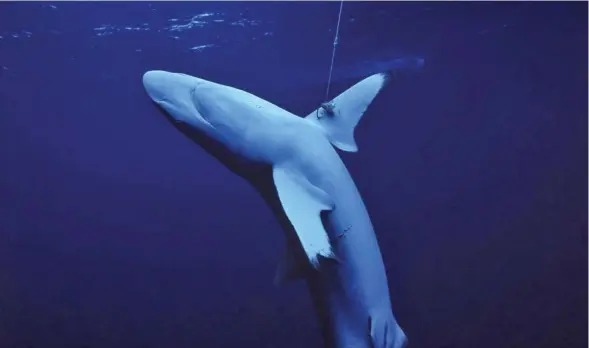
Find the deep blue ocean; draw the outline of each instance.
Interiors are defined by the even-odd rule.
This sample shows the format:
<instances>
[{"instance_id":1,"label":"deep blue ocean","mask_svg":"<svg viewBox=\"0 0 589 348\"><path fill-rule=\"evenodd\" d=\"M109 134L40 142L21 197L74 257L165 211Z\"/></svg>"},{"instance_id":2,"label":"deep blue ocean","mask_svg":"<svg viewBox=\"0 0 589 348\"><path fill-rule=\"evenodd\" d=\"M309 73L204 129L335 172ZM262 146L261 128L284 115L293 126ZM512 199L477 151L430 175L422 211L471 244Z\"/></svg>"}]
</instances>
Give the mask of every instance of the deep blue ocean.
<instances>
[{"instance_id":1,"label":"deep blue ocean","mask_svg":"<svg viewBox=\"0 0 589 348\"><path fill-rule=\"evenodd\" d=\"M321 336L306 286L300 280L276 289L272 281L284 244L284 236L271 212L253 188L173 128L148 99L140 79L145 71L157 69L180 72L244 89L303 117L315 109L324 98L340 2L1 2L0 7L0 348L322 347ZM394 313L409 338L409 348L587 348L587 167L588 91L587 87L587 2L344 2L331 91L333 97L370 74L393 69L396 76L371 105L356 130L358 153L341 153L371 215L386 265Z\"/></svg>"}]
</instances>

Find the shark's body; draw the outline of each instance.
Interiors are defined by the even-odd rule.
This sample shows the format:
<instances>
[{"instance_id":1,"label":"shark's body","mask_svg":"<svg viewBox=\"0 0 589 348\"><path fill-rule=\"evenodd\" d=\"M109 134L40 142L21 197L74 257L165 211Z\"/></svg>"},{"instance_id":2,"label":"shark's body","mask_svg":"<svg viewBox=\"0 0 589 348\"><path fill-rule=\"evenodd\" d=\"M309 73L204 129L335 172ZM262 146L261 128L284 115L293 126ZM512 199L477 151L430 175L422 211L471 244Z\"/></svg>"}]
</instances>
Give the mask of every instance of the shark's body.
<instances>
[{"instance_id":1,"label":"shark's body","mask_svg":"<svg viewBox=\"0 0 589 348\"><path fill-rule=\"evenodd\" d=\"M320 322L326 346L336 348L402 348L407 341L392 312L385 269L375 234L363 201L348 171L333 146L346 151L356 151L353 130L366 108L384 84L387 75L379 74L367 78L349 89L333 100L335 107L321 109L304 118L297 117L275 105L242 90L185 75L151 70L144 75L143 83L150 96L183 132L236 173L245 178L258 190L274 212L286 233L286 248L275 279L279 283L289 279L301 277L306 279Z\"/></svg>"}]
</instances>

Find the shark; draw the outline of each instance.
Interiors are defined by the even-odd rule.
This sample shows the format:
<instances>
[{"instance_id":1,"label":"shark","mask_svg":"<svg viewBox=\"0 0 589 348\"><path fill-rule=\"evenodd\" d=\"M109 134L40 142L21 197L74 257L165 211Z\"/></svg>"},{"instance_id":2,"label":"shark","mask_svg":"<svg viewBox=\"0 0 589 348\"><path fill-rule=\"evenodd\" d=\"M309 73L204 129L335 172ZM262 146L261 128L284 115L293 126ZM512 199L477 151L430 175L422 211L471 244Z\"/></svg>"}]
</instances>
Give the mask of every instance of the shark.
<instances>
[{"instance_id":1,"label":"shark","mask_svg":"<svg viewBox=\"0 0 589 348\"><path fill-rule=\"evenodd\" d=\"M370 104L391 78L389 73L379 73L366 77L305 117L300 117L247 91L182 73L151 69L143 74L142 81L145 91L165 117L181 132L217 159L230 170L248 181L260 194L274 214L285 233L285 246L273 281L279 286L295 279L305 279L326 348L401 348L407 345L407 337L393 313L385 267L375 232L362 198L338 151L358 152L354 130Z\"/></svg>"}]
</instances>

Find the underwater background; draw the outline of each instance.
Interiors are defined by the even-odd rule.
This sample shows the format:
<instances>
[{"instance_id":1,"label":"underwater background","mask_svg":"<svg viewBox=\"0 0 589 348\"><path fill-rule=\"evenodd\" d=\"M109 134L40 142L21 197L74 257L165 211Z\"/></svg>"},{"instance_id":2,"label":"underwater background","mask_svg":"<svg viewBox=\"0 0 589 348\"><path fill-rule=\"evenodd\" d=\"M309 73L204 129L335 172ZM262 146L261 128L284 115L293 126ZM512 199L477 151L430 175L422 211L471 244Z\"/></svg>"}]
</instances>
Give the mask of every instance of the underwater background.
<instances>
[{"instance_id":1,"label":"underwater background","mask_svg":"<svg viewBox=\"0 0 589 348\"><path fill-rule=\"evenodd\" d=\"M302 117L317 108L324 96L340 2L87 2L1 2L0 7L0 348L90 347L320 347L322 343L307 289L301 280L276 289L272 282L283 246L283 232L255 190L173 128L148 99L140 81L144 71L158 69L180 72L245 89ZM394 313L414 348L587 347L587 2L541 2L416 2L394 3L344 2L331 94L335 95L372 73L393 69L396 77L371 105L355 132L360 152L341 154L363 197L375 228L387 269Z\"/></svg>"}]
</instances>

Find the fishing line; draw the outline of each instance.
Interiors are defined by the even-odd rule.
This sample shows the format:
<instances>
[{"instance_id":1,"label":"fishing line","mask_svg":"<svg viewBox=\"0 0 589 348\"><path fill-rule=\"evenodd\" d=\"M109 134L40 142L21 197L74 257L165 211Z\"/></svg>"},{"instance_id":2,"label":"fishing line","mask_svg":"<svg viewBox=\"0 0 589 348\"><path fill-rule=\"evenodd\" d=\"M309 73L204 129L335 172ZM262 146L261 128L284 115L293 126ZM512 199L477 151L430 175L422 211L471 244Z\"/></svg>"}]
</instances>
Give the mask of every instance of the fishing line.
<instances>
[{"instance_id":1,"label":"fishing line","mask_svg":"<svg viewBox=\"0 0 589 348\"><path fill-rule=\"evenodd\" d=\"M344 0L340 0L340 5L337 24L336 29L333 45L332 55L331 62L328 79L326 90L325 98L325 102L321 104L321 108L323 108L328 114L333 115L333 111L334 105L328 101L333 70L335 57L336 53L336 49L339 41L339 32L341 20L341 17L343 9L343 4ZM319 109L317 109L317 118L319 118Z\"/></svg>"},{"instance_id":2,"label":"fishing line","mask_svg":"<svg viewBox=\"0 0 589 348\"><path fill-rule=\"evenodd\" d=\"M325 99L327 101L329 97L329 93L332 75L332 73L334 65L334 61L337 47L339 39L339 30L341 21L341 17L343 8L343 0L341 0L337 24L336 31L333 44L333 48L332 55L331 64L329 72L328 82L327 87Z\"/></svg>"}]
</instances>

